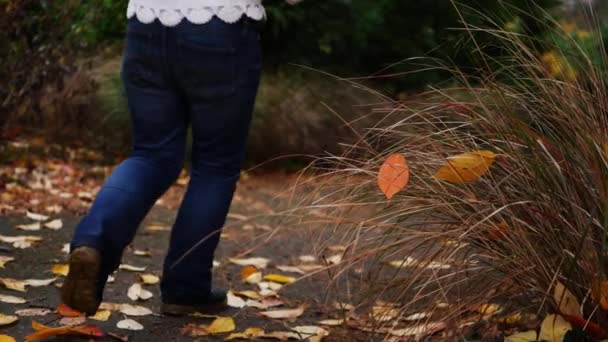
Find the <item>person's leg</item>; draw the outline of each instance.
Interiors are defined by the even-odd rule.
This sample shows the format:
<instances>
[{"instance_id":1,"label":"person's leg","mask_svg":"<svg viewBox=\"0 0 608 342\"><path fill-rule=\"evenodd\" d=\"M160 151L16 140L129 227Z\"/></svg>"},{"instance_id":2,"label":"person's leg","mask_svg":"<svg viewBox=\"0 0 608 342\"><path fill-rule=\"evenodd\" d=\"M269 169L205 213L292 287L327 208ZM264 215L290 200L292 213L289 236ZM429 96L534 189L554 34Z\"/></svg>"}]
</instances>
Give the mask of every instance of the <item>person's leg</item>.
<instances>
[{"instance_id":1,"label":"person's leg","mask_svg":"<svg viewBox=\"0 0 608 342\"><path fill-rule=\"evenodd\" d=\"M129 158L116 168L100 190L90 210L77 227L71 243L72 256L70 273L63 294L64 300L75 308L90 310L101 297L106 277L118 267L124 248L131 242L140 223L155 202L177 178L183 164L187 123L184 102L167 78L163 65L163 27L158 24L142 24L131 19L127 36L122 73L131 116L133 150ZM96 299L91 298L91 266L97 267ZM90 255L91 249L99 254L99 265L94 265Z\"/></svg>"},{"instance_id":2,"label":"person's leg","mask_svg":"<svg viewBox=\"0 0 608 342\"><path fill-rule=\"evenodd\" d=\"M202 304L208 302L211 288L211 272L214 253L230 206L244 156L247 137L261 70L261 56L258 33L243 23L228 24L216 19L205 25L184 25L178 32L178 78L190 104L189 110L193 133L192 165L190 182L181 206L172 232L169 251L165 261L164 272L161 287L163 303L176 304Z\"/></svg>"}]
</instances>

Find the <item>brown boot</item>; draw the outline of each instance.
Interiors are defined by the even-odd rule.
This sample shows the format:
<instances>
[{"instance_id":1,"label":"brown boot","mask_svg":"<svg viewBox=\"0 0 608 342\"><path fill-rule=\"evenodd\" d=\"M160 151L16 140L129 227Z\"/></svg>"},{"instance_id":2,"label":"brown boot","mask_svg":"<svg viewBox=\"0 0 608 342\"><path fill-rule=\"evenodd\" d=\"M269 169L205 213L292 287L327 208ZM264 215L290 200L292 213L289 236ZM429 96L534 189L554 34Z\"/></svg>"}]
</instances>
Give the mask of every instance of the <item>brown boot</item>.
<instances>
[{"instance_id":1,"label":"brown boot","mask_svg":"<svg viewBox=\"0 0 608 342\"><path fill-rule=\"evenodd\" d=\"M78 311L91 315L95 314L100 304L101 299L98 294L98 277L101 265L101 257L99 253L96 249L89 247L79 247L71 252L69 259L69 274L61 289L63 302L70 307Z\"/></svg>"},{"instance_id":2,"label":"brown boot","mask_svg":"<svg viewBox=\"0 0 608 342\"><path fill-rule=\"evenodd\" d=\"M227 295L225 291L219 290L213 290L209 295L204 302L192 303L193 304L162 303L161 308L161 313L166 315L181 316L197 313L206 314L215 314L220 312L227 308Z\"/></svg>"}]
</instances>

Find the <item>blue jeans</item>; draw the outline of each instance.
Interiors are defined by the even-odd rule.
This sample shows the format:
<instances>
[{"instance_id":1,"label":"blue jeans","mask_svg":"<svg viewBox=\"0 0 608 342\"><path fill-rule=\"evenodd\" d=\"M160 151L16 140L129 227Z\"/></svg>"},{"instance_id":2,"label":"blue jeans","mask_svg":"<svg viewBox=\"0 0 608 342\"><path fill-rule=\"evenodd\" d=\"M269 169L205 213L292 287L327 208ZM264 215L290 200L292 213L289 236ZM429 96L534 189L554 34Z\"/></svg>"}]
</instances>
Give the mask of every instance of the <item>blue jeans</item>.
<instances>
[{"instance_id":1,"label":"blue jeans","mask_svg":"<svg viewBox=\"0 0 608 342\"><path fill-rule=\"evenodd\" d=\"M164 27L158 22L143 24L132 18L128 26L122 71L131 117L133 151L129 157L117 167L100 190L90 210L77 227L71 245L72 249L82 246L95 247L102 255L103 262L99 279L100 295L108 275L118 267L124 249L132 240L140 223L157 200L175 181L183 167L187 130L191 126L193 136L191 178L172 230L169 250L165 260L161 289L163 302L192 304L205 299L211 288L211 271L213 258L239 176L261 70L261 55L258 32L246 20L229 25L216 18L204 25L197 25L184 21L175 27Z\"/></svg>"}]
</instances>

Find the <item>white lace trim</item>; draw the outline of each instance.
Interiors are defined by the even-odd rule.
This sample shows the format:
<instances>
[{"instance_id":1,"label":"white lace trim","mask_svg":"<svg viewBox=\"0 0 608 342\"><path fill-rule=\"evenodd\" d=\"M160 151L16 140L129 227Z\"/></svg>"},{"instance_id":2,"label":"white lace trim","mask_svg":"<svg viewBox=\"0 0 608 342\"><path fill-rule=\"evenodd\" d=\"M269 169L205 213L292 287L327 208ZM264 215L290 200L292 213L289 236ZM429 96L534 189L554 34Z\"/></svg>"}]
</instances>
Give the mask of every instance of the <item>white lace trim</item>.
<instances>
[{"instance_id":1,"label":"white lace trim","mask_svg":"<svg viewBox=\"0 0 608 342\"><path fill-rule=\"evenodd\" d=\"M157 19L165 26L174 26L178 24L185 18L191 22L197 24L203 24L209 22L213 17L217 17L227 23L233 23L238 21L244 15L255 20L262 20L266 16L264 8L260 0L130 0L127 9L127 17L131 18L135 16L141 23L150 23Z\"/></svg>"}]
</instances>

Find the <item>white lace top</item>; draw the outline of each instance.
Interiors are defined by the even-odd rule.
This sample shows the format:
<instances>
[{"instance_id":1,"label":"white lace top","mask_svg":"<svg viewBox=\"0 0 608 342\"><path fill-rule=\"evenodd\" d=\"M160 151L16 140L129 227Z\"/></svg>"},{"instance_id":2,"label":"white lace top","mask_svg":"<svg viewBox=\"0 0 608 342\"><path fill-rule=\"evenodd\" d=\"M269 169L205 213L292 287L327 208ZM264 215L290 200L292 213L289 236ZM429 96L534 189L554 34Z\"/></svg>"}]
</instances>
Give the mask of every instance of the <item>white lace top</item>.
<instances>
[{"instance_id":1,"label":"white lace top","mask_svg":"<svg viewBox=\"0 0 608 342\"><path fill-rule=\"evenodd\" d=\"M137 19L143 23L150 23L157 19L165 26L175 26L185 18L191 22L197 24L203 24L208 22L215 16L228 23L233 23L241 19L243 15L255 20L262 20L265 16L265 11L260 0L129 0L127 15L128 18L137 17Z\"/></svg>"}]
</instances>

